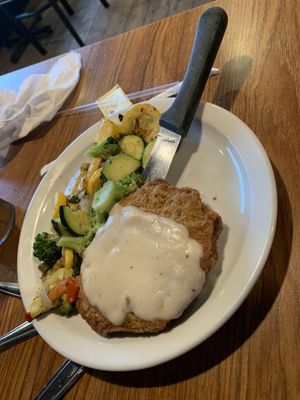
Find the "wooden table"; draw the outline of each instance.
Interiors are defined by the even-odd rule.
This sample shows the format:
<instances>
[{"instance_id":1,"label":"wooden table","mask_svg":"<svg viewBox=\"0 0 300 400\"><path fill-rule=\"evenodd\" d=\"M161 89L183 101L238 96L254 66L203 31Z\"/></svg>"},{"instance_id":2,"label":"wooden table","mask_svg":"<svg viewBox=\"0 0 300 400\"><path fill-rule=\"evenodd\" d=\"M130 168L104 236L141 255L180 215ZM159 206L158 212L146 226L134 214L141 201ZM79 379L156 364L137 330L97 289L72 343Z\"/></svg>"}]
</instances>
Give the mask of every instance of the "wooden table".
<instances>
[{"instance_id":1,"label":"wooden table","mask_svg":"<svg viewBox=\"0 0 300 400\"><path fill-rule=\"evenodd\" d=\"M209 339L188 353L163 365L142 371L117 373L89 370L67 395L66 399L254 399L298 399L300 395L299 297L300 279L300 201L299 90L300 86L299 51L299 17L296 0L221 0L212 3L221 6L228 12L229 25L215 64L222 68L222 75L209 81L203 97L231 111L250 126L262 143L272 162L276 179L279 203L277 228L271 252L260 278L247 299L231 319ZM81 49L83 67L80 83L66 107L91 102L118 82L127 93L182 79L189 55L198 16L210 5L206 5ZM16 206L16 225L8 241L0 249L0 280L16 281L18 239L27 207L40 178L39 171L44 164L52 160L78 135L98 119L97 113L90 115L56 119L36 131L34 135L12 146L8 160L0 170L0 196ZM62 363L63 358L52 350L40 337L36 337L0 354L0 397L4 399L32 399ZM5 333L23 321L24 311L20 300L0 295L0 334ZM0 87L17 87L23 78L33 72L43 72L48 70L52 60L0 77Z\"/></svg>"}]
</instances>

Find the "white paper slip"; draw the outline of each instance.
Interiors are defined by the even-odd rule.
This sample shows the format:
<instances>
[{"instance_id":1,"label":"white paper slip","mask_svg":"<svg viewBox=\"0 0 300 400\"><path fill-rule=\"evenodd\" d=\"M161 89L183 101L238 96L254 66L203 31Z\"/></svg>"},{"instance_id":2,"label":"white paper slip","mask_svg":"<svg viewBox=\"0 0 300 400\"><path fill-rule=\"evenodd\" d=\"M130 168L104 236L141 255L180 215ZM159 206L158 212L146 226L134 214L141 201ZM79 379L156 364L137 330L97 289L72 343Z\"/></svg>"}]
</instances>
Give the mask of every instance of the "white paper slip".
<instances>
[{"instance_id":1,"label":"white paper slip","mask_svg":"<svg viewBox=\"0 0 300 400\"><path fill-rule=\"evenodd\" d=\"M117 84L109 91L104 95L97 99L96 102L104 117L108 118L115 114L120 110L130 106L132 103L127 96L121 87Z\"/></svg>"}]
</instances>

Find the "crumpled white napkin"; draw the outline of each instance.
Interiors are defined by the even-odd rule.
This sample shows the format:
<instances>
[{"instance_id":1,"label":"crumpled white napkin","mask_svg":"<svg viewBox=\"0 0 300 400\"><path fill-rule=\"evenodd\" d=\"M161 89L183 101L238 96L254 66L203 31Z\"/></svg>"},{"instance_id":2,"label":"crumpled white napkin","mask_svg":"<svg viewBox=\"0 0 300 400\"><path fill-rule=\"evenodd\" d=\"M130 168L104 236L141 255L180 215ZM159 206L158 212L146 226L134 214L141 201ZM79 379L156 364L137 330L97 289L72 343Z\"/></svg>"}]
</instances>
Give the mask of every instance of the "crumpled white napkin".
<instances>
[{"instance_id":1,"label":"crumpled white napkin","mask_svg":"<svg viewBox=\"0 0 300 400\"><path fill-rule=\"evenodd\" d=\"M81 60L80 54L72 51L63 56L56 61L47 74L36 74L27 77L21 85L18 92L7 90L0 90L0 160L6 158L9 148L10 143L25 136L42 122L51 120L55 115L77 84L80 78Z\"/></svg>"}]
</instances>

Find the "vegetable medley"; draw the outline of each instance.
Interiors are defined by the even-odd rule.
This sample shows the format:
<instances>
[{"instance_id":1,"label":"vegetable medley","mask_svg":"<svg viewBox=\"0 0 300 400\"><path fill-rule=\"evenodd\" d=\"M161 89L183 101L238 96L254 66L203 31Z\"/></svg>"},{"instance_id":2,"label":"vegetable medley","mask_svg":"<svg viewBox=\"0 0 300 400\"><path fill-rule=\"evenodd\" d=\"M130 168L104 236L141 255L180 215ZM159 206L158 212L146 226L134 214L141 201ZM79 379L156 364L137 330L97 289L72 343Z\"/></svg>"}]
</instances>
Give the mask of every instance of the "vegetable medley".
<instances>
[{"instance_id":1,"label":"vegetable medley","mask_svg":"<svg viewBox=\"0 0 300 400\"><path fill-rule=\"evenodd\" d=\"M76 301L79 287L76 278L80 273L80 267L84 252L95 236L97 229L105 223L114 204L124 197L137 190L142 184L142 174L152 151L159 128L159 111L148 103L135 105L123 115L119 115L119 124L107 119L103 119L94 144L86 153L87 161L83 162L79 169L70 181L64 193L58 191L55 195L54 208L49 232L38 233L33 244L33 254L39 261L38 267L41 272L41 284L31 304L26 317L29 321L41 314L55 308L61 315L69 315L76 311Z\"/></svg>"}]
</instances>

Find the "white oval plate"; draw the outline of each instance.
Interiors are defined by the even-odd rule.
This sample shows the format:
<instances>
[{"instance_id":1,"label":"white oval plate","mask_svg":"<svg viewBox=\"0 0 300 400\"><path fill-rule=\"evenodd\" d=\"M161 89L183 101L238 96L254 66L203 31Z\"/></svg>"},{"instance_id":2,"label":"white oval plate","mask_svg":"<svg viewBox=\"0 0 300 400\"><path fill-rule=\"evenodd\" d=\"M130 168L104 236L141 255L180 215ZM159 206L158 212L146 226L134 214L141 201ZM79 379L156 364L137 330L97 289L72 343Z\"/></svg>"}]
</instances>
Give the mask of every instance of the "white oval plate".
<instances>
[{"instance_id":1,"label":"white oval plate","mask_svg":"<svg viewBox=\"0 0 300 400\"><path fill-rule=\"evenodd\" d=\"M201 103L187 137L183 139L180 149L174 159L167 179L178 186L189 186L199 190L205 202L221 215L224 223L224 230L219 242L220 259L209 275L203 291L179 320L173 323L167 331L154 336L103 338L92 330L80 315L69 318L62 317L52 313L39 320L34 320L34 325L41 337L54 349L67 358L91 368L118 371L141 369L159 364L181 355L199 344L216 331L236 310L251 290L261 272L269 252L274 234L277 211L277 199L275 181L269 160L261 144L251 130L240 120L228 111L209 103ZM35 192L27 212L21 232L18 256L18 275L22 299L27 310L39 283L39 274L36 261L32 255L32 247L35 235L40 232L49 230L55 191L64 191L68 181L83 160L85 150L91 146L99 125L97 123L81 135L64 151L44 178ZM155 104L162 112L170 105L172 100L164 99Z\"/></svg>"}]
</instances>

